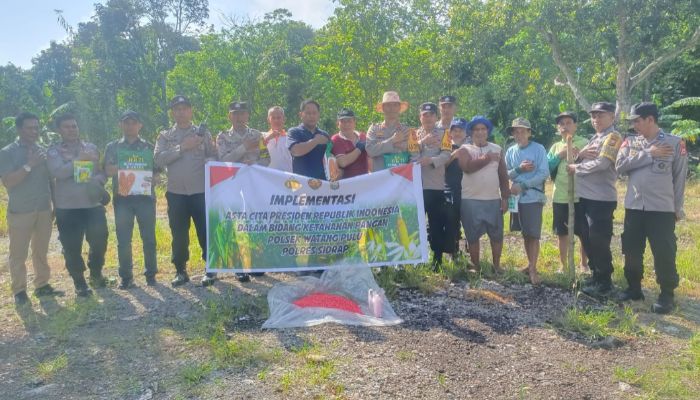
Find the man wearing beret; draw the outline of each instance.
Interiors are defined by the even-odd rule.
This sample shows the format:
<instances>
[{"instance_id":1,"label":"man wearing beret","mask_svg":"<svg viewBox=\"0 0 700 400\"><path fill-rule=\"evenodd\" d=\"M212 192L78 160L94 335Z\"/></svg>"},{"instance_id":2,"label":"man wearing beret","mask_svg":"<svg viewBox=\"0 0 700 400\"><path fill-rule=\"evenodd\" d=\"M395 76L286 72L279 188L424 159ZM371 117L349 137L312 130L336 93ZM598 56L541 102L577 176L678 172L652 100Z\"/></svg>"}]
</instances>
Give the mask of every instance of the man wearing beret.
<instances>
[{"instance_id":1,"label":"man wearing beret","mask_svg":"<svg viewBox=\"0 0 700 400\"><path fill-rule=\"evenodd\" d=\"M209 131L202 125L198 126L192 125L193 111L189 98L178 94L170 101L170 111L175 123L170 129L161 132L156 143L154 153L155 164L161 168L166 168L167 180L166 198L168 205L168 215L172 238L172 262L176 269L176 276L171 283L174 287L182 285L190 281L186 266L189 256L189 236L190 222L194 222L198 240L202 253L202 259L206 261L207 252L205 206L204 192L205 188L205 165L207 161L217 159L216 149ZM213 285L217 275L207 272L201 281L204 286Z\"/></svg>"},{"instance_id":2,"label":"man wearing beret","mask_svg":"<svg viewBox=\"0 0 700 400\"><path fill-rule=\"evenodd\" d=\"M34 271L34 293L38 296L63 294L49 285L50 273L47 256L52 227L50 178L46 160L46 149L38 143L40 131L39 117L24 111L15 118L15 124L18 134L18 139L0 150L0 176L3 184L7 190L9 201L7 211L7 223L9 235L8 264L11 280L11 289L17 306L28 304L26 262L30 245L32 249L32 264Z\"/></svg>"},{"instance_id":3,"label":"man wearing beret","mask_svg":"<svg viewBox=\"0 0 700 400\"><path fill-rule=\"evenodd\" d=\"M622 250L625 258L624 273L629 287L620 295L620 301L643 300L644 296L641 289L641 282L643 275L643 258L647 239L650 245L653 256L657 282L662 290L658 298L651 308L654 312L662 314L670 313L674 307L674 289L678 286L679 278L676 268L676 246L675 223L683 217L684 191L688 165L688 157L684 141L678 137L664 132L658 125L658 109L654 103L645 102L634 105L628 117L638 135L626 138L615 161L618 173L628 176L625 209L624 230L622 236Z\"/></svg>"},{"instance_id":4,"label":"man wearing beret","mask_svg":"<svg viewBox=\"0 0 700 400\"><path fill-rule=\"evenodd\" d=\"M451 156L451 142L448 133L436 127L438 106L432 102L422 103L419 108L421 127L417 130L419 149L419 154L412 155L420 165L422 178L424 203L428 219L428 239L434 256L433 263L436 267L441 264L447 236L446 230L447 226L447 215L445 207L448 200L445 193L445 167Z\"/></svg>"},{"instance_id":5,"label":"man wearing beret","mask_svg":"<svg viewBox=\"0 0 700 400\"><path fill-rule=\"evenodd\" d=\"M114 216L118 247L119 273L121 280L120 289L127 289L133 286L133 272L132 239L135 218L137 222L142 242L145 274L147 285L152 286L156 285L157 262L155 229L156 221L156 204L154 186L160 169L155 167L153 160L153 145L140 137L139 133L143 126L140 115L136 111L127 110L120 116L119 125L123 137L106 145L104 160L104 169L108 177L112 178ZM137 168L142 169L138 173L144 175L142 179L136 180L136 172L127 170Z\"/></svg>"},{"instance_id":6,"label":"man wearing beret","mask_svg":"<svg viewBox=\"0 0 700 400\"><path fill-rule=\"evenodd\" d=\"M547 155L550 174L554 183L553 198L553 231L557 235L562 269L567 265L568 245L568 215L569 211L568 202L568 190L569 180L575 177L567 173L567 139L572 137L572 145L573 157L576 158L580 150L587 144L587 140L580 136L576 135L577 125L577 118L574 113L566 111L559 114L555 119L558 132L562 139L552 145ZM582 245L580 249L581 265L582 269L588 270L588 263L585 251ZM575 208L578 207L578 198L574 199Z\"/></svg>"},{"instance_id":7,"label":"man wearing beret","mask_svg":"<svg viewBox=\"0 0 700 400\"><path fill-rule=\"evenodd\" d=\"M105 210L105 206L109 200L109 195L104 188L106 178L99 163L101 154L94 144L81 140L77 121L75 117L69 114L64 114L55 119L55 124L63 141L50 147L47 153L47 162L51 176L55 179L54 198L56 222L67 270L73 280L77 296L86 297L92 294L84 277L85 263L82 254L82 246L84 239L89 245L87 266L90 271L90 282L93 287L100 288L106 286L106 281L102 274L107 246L108 232Z\"/></svg>"},{"instance_id":8,"label":"man wearing beret","mask_svg":"<svg viewBox=\"0 0 700 400\"><path fill-rule=\"evenodd\" d=\"M318 128L317 124L320 118L320 106L315 100L306 100L300 104L300 117L302 122L300 125L289 130L287 138L288 147L292 156L293 166L293 173L317 179L326 180L326 176L324 166L324 158L330 138L328 133Z\"/></svg>"},{"instance_id":9,"label":"man wearing beret","mask_svg":"<svg viewBox=\"0 0 700 400\"><path fill-rule=\"evenodd\" d=\"M376 103L375 110L384 115L384 121L381 123L375 123L370 126L367 131L367 142L366 146L367 152L372 161L371 165L372 171L377 171L403 164L410 162L411 156L409 150L410 128L399 121L400 114L406 111L409 106L408 102L401 100L398 93L394 91L388 91L383 94L382 102Z\"/></svg>"},{"instance_id":10,"label":"man wearing beret","mask_svg":"<svg viewBox=\"0 0 700 400\"><path fill-rule=\"evenodd\" d=\"M339 130L331 139L333 145L332 152L336 157L338 166L343 169L342 178L348 178L368 173L368 160L365 148L366 140L366 134L355 131L356 125L355 114L351 109L343 108L337 113L337 122Z\"/></svg>"},{"instance_id":11,"label":"man wearing beret","mask_svg":"<svg viewBox=\"0 0 700 400\"><path fill-rule=\"evenodd\" d=\"M593 104L589 112L596 133L579 153L576 162L567 166L568 174L575 174L576 183L576 194L579 198L579 207L576 211L576 222L575 227L588 257L592 275L584 284L582 291L590 296L605 298L611 295L614 290L611 277L613 272L612 255L610 245L613 232L613 214L617 204L617 192L616 187L617 173L615 169L617 154L622 143L622 137L614 128L615 106L608 102L598 102Z\"/></svg>"}]
</instances>

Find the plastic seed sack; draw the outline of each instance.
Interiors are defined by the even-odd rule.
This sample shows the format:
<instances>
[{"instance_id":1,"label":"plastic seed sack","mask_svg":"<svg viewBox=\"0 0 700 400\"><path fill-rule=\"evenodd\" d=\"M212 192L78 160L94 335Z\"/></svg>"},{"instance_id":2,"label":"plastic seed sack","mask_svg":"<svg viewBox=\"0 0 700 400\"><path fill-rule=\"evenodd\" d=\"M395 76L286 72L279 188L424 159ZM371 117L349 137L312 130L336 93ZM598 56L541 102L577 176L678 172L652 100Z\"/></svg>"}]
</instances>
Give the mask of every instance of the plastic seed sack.
<instances>
[{"instance_id":1,"label":"plastic seed sack","mask_svg":"<svg viewBox=\"0 0 700 400\"><path fill-rule=\"evenodd\" d=\"M314 276L303 276L295 281L279 283L268 292L268 298L270 317L263 325L263 329L302 327L311 326L331 322L346 325L369 326L386 326L399 324L403 321L396 315L382 289L377 285L370 268L343 268L327 270L318 278Z\"/></svg>"}]
</instances>

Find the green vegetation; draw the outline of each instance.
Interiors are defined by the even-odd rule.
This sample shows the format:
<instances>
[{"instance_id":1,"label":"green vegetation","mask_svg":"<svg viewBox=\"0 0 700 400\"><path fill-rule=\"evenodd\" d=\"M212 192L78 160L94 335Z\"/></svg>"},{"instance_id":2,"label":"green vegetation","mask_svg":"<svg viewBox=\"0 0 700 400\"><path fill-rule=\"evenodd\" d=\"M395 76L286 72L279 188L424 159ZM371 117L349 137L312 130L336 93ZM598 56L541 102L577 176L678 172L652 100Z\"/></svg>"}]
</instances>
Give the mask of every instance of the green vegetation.
<instances>
[{"instance_id":1,"label":"green vegetation","mask_svg":"<svg viewBox=\"0 0 700 400\"><path fill-rule=\"evenodd\" d=\"M68 359L67 354L63 353L54 358L48 360L40 363L37 367L37 373L40 378L44 381L48 381L55 375L66 368L68 365Z\"/></svg>"},{"instance_id":2,"label":"green vegetation","mask_svg":"<svg viewBox=\"0 0 700 400\"><path fill-rule=\"evenodd\" d=\"M633 396L637 398L650 399L695 399L700 391L700 335L696 335L690 339L688 347L680 354L669 360L662 361L651 366L643 371L636 367L616 367L613 377L615 381L624 382L640 390L641 394Z\"/></svg>"},{"instance_id":3,"label":"green vegetation","mask_svg":"<svg viewBox=\"0 0 700 400\"><path fill-rule=\"evenodd\" d=\"M627 306L621 311L613 306L601 310L569 308L555 324L561 330L565 332L578 334L591 341L599 340L608 337L627 338L649 334L650 329L639 324L637 320L637 316L631 308Z\"/></svg>"}]
</instances>

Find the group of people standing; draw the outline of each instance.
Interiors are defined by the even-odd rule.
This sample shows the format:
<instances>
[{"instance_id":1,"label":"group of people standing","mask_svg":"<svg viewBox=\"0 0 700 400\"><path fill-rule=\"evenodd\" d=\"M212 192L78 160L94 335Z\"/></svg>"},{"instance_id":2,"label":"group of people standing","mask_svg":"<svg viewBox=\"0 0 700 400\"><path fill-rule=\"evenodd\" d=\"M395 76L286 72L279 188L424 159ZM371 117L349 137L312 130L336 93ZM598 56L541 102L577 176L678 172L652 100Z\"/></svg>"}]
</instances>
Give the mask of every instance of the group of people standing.
<instances>
[{"instance_id":1,"label":"group of people standing","mask_svg":"<svg viewBox=\"0 0 700 400\"><path fill-rule=\"evenodd\" d=\"M653 309L669 313L673 306L673 289L679 284L675 264L675 222L681 217L687 158L684 142L658 128L658 110L649 102L634 106L629 117L638 134L624 138L614 129L615 107L608 102L595 103L589 112L596 133L589 141L576 135L577 116L567 111L554 118L562 138L547 151L533 140L529 120L517 117L506 130L516 142L505 151L491 140L493 125L486 117L456 118L458 100L453 96L441 96L437 104L428 101L418 107L420 126L416 130L400 122L400 115L410 107L395 91L385 92L375 110L383 115L383 122L371 124L366 134L356 130L355 113L347 108L337 113L338 133L332 136L318 127L321 106L311 99L301 103L299 115L302 124L285 131L285 111L276 105L268 110L269 131L263 132L249 127L249 105L239 100L228 104L228 118L232 126L214 139L205 125L194 125L192 104L186 96L176 95L169 104L174 125L159 134L155 146L141 137L141 115L126 110L118 120L122 137L108 144L102 158L96 146L81 139L76 117L66 114L54 119L61 141L46 149L39 144L39 118L24 112L14 119L19 139L0 150L0 175L9 195L8 222L10 237L9 262L15 303L28 303L25 262L31 242L36 296L62 294L49 284L50 271L46 257L54 215L65 261L79 297L92 294L84 275L83 240L88 242L89 283L94 287L105 287L103 272L108 233L105 206L113 202L118 249L120 289L133 287L132 232L136 220L143 245L144 272L147 285L155 285L157 272L155 187L163 173L167 176L166 198L172 241L171 261L176 271L172 286L188 283L189 231L193 222L203 257L206 261L205 164L211 160L256 164L319 179L344 179L409 163L420 164L424 201L434 265L439 266L446 252L456 259L463 227L472 268L480 267L480 238L487 233L491 243L493 266L500 273L505 213L511 210L510 229L522 232L528 264L524 270L534 285L540 283L537 267L546 181L551 176L554 182L554 227L564 265L568 246L568 181L576 179L575 232L581 240L581 265L590 267L592 274L582 291L597 297L612 295L612 257L610 249L613 214L617 204L616 182L618 173L629 175L623 241L628 289L621 294L621 300L641 300L642 258L647 237L650 242L661 294ZM121 168L135 163L133 154L149 170L140 192L131 190L135 178ZM215 283L217 274L205 273L201 282L205 287ZM567 141L572 138L574 160L567 161ZM103 188L109 177L113 180L111 194ZM237 274L239 281L249 281L249 274Z\"/></svg>"}]
</instances>

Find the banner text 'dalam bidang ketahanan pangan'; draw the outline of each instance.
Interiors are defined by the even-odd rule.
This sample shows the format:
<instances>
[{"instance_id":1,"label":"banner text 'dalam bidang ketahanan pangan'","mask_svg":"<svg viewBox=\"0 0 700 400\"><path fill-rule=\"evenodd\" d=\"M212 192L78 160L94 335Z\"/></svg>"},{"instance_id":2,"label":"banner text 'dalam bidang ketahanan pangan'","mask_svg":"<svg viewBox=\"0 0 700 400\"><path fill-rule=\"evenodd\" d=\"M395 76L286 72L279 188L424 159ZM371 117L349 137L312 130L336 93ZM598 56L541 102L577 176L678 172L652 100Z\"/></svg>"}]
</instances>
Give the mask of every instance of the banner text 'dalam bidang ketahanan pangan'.
<instances>
[{"instance_id":1,"label":"banner text 'dalam bidang ketahanan pangan'","mask_svg":"<svg viewBox=\"0 0 700 400\"><path fill-rule=\"evenodd\" d=\"M206 169L207 254L207 272L238 272L297 271L356 266L380 266L426 262L428 257L421 179L419 166L411 164L335 182L322 181L258 166L218 162L209 162Z\"/></svg>"}]
</instances>

